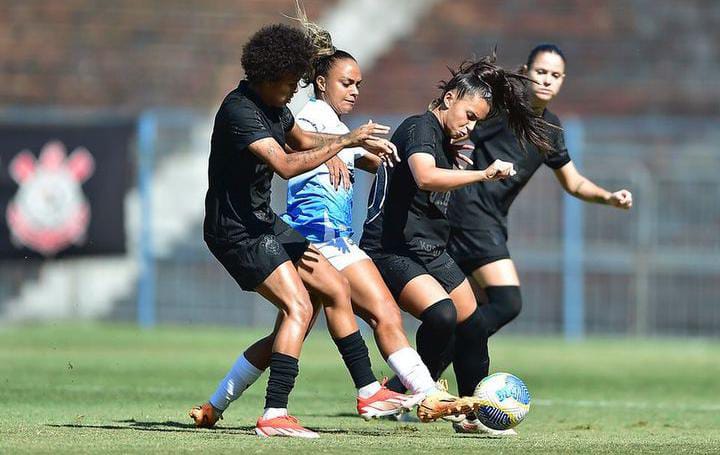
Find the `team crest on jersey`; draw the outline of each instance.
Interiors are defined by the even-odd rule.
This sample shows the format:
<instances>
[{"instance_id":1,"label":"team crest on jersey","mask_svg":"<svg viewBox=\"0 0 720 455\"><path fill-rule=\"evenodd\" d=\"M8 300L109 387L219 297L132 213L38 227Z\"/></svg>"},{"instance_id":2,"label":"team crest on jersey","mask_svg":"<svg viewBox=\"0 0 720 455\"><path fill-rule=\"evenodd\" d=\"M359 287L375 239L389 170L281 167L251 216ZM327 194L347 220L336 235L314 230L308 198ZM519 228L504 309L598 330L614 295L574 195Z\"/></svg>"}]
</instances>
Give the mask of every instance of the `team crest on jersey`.
<instances>
[{"instance_id":1,"label":"team crest on jersey","mask_svg":"<svg viewBox=\"0 0 720 455\"><path fill-rule=\"evenodd\" d=\"M10 174L20 187L8 205L6 212L6 220L10 230L13 242L20 247L24 246L46 256L51 256L73 245L80 245L84 242L90 219L90 206L84 194L81 185L94 173L94 159L88 150L83 147L77 147L68 157L64 144L58 141L51 141L44 145L37 160L29 150L23 150L13 158L9 166Z\"/></svg>"}]
</instances>

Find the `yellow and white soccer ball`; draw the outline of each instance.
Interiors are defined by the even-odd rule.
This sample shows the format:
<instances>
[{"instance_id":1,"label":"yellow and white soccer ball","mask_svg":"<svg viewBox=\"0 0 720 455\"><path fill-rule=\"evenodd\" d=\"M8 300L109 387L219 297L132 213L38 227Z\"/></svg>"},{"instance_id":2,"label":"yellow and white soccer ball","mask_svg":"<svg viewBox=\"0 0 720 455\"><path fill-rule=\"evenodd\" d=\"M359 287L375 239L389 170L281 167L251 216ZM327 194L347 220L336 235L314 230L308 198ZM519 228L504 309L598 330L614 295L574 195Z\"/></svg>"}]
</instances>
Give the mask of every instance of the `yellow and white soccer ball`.
<instances>
[{"instance_id":1,"label":"yellow and white soccer ball","mask_svg":"<svg viewBox=\"0 0 720 455\"><path fill-rule=\"evenodd\" d=\"M477 415L480 421L488 427L497 430L504 430L512 428L519 424L525 417L529 411L531 396L524 382L514 375L507 373L494 373L481 381L477 386L474 393L476 397L480 398L486 403L478 410Z\"/></svg>"}]
</instances>

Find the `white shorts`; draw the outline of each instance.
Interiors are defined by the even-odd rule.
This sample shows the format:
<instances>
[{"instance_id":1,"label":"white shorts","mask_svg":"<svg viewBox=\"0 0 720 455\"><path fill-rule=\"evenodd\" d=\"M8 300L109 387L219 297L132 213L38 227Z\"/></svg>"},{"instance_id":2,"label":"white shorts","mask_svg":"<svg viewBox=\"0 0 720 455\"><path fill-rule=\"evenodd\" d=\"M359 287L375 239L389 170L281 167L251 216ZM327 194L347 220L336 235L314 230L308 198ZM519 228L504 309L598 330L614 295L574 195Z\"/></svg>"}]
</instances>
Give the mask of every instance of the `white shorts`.
<instances>
[{"instance_id":1,"label":"white shorts","mask_svg":"<svg viewBox=\"0 0 720 455\"><path fill-rule=\"evenodd\" d=\"M369 256L362 250L348 237L340 237L327 241L313 244L338 271L341 271L345 268L353 264L366 259L370 260Z\"/></svg>"}]
</instances>

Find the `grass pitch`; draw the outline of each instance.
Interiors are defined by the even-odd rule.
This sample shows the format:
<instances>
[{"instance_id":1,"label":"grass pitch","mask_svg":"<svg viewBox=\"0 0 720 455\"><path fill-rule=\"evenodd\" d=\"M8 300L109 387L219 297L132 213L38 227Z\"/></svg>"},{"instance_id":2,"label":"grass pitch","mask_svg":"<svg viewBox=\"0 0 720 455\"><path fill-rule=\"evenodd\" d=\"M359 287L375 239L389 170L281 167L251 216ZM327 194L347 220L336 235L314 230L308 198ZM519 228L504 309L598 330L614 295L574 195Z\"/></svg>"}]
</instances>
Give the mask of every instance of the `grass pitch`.
<instances>
[{"instance_id":1,"label":"grass pitch","mask_svg":"<svg viewBox=\"0 0 720 455\"><path fill-rule=\"evenodd\" d=\"M291 412L304 424L322 433L320 440L260 439L251 431L262 407L267 374L227 411L217 430L195 430L186 414L191 406L206 400L242 348L262 332L221 328L163 328L145 331L129 326L105 325L79 326L49 326L0 329L0 453L35 452L109 453L202 451L212 453L312 452L317 453L379 452L440 454L457 452L526 453L592 452L597 453L720 453L720 342L704 340L679 340L596 339L569 345L556 338L523 338L500 335L492 339L493 371L510 371L525 380L532 394L531 412L518 429L520 436L510 439L456 435L447 423L403 424L385 421L366 422L355 415L354 389L327 332L319 329L306 342L300 365L300 375L290 403ZM389 370L372 346L374 371L379 375L389 375Z\"/></svg>"}]
</instances>

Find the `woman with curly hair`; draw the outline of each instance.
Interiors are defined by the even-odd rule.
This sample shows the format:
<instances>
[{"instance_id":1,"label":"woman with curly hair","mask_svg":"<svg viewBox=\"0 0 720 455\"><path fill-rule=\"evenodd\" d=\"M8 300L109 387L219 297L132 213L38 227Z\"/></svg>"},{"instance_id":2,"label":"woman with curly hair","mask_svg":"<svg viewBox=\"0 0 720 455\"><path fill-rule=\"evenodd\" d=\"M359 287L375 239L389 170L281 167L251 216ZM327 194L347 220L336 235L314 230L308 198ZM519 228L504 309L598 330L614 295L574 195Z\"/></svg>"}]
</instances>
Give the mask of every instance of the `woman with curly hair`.
<instances>
[{"instance_id":1,"label":"woman with curly hair","mask_svg":"<svg viewBox=\"0 0 720 455\"><path fill-rule=\"evenodd\" d=\"M244 290L258 292L280 310L267 354L270 372L263 415L258 419L255 430L259 436L319 437L316 433L303 427L287 413L288 396L298 373L298 360L305 335L311 326L314 312L310 294L323 304L330 332L358 389L359 396L371 402L378 401L395 412L405 409L406 396L389 391L378 383L372 372L367 348L360 334L352 311L348 282L304 237L281 220L270 208L270 191L273 172L287 179L315 168L348 147L360 147L380 157L392 155L395 149L387 140L377 137L388 132L390 128L371 122L345 134L324 134L307 132L298 126L286 105L295 93L300 79L310 71L313 59L321 52L306 33L295 28L280 24L264 27L254 34L244 46L241 62L246 75L237 88L226 96L215 118L209 161L209 187L205 202L204 237L210 251ZM221 415L225 391L245 388L244 383L225 383L223 388L207 403L192 410L191 415L198 426L212 426ZM253 360L241 356L233 368L254 374Z\"/></svg>"},{"instance_id":2,"label":"woman with curly hair","mask_svg":"<svg viewBox=\"0 0 720 455\"><path fill-rule=\"evenodd\" d=\"M374 173L382 163L381 159L358 148L347 148L332 159L339 161L333 165L323 165L290 179L288 185L287 212L282 219L308 239L347 280L350 286L353 311L372 327L379 350L391 368L419 401L418 414L423 421L430 421L445 416L471 412L481 404L478 399L454 397L436 384L417 352L410 345L402 327L402 318L395 302L373 262L352 240L352 176L355 166ZM334 48L329 34L303 18L303 23L309 34L330 51L314 60L313 70L305 82L313 86L314 96L297 115L297 122L304 130L345 135L349 130L340 117L352 111L358 98L362 77L358 63L348 52ZM219 396L209 400L215 408L225 409L243 391L228 393L227 383L242 383L248 385L257 378L256 374L248 375L245 370L231 370L219 388ZM255 373L268 367L270 348L274 340L271 335L259 341L247 349L241 358L252 364ZM365 418L395 415L395 409L378 400L370 401L359 395L357 411ZM413 403L408 397L405 404Z\"/></svg>"}]
</instances>

